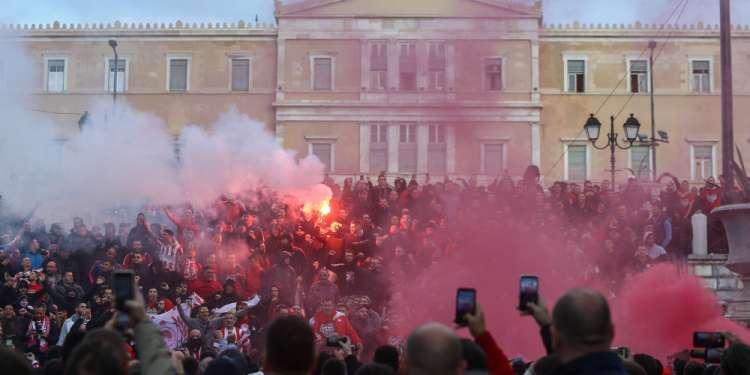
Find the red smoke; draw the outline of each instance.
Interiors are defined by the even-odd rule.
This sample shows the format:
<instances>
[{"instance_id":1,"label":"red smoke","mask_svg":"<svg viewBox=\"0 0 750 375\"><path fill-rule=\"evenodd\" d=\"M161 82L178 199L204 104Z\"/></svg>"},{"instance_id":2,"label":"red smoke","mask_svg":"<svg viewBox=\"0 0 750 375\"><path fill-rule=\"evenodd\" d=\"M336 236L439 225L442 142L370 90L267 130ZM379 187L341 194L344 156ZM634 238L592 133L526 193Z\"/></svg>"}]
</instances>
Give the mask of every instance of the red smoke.
<instances>
[{"instance_id":1,"label":"red smoke","mask_svg":"<svg viewBox=\"0 0 750 375\"><path fill-rule=\"evenodd\" d=\"M522 230L509 230L491 246L484 246L472 240L489 234L468 233L464 234L471 245L465 247L433 264L415 281L394 280L394 313L389 315L392 325L403 335L420 324L433 320L452 326L456 288L461 287L475 287L478 292L478 300L485 312L490 330L508 357L523 356L525 360L534 360L545 354L539 331L531 317L521 317L516 309L518 302L518 280L521 274L539 275L541 293L551 311L556 299L566 290L574 287L604 285L593 281L586 281L583 275L587 261L565 251L561 241L538 240L551 234L542 231L533 233ZM750 343L750 332L722 316L715 295L704 287L698 277L679 275L675 266L664 264L653 267L646 272L626 279L620 291L615 296L609 295L616 328L615 346L629 346L634 353L646 353L664 360L669 355L691 347L693 331L731 331ZM520 246L520 242L530 242L525 246Z\"/></svg>"}]
</instances>

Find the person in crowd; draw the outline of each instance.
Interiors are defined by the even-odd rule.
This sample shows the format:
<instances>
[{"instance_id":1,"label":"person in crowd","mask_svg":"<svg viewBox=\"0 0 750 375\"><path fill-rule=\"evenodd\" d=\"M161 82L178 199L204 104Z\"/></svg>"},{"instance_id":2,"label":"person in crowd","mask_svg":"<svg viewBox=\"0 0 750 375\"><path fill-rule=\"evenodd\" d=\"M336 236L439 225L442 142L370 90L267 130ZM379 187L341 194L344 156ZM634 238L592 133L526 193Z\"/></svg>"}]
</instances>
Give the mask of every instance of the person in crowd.
<instances>
[{"instance_id":1,"label":"person in crowd","mask_svg":"<svg viewBox=\"0 0 750 375\"><path fill-rule=\"evenodd\" d=\"M625 371L617 354L610 351L611 345L614 338L614 328L608 302L600 293L592 290L579 288L568 291L557 301L553 310L552 337L554 351L563 364L563 368L556 373L560 375L576 374L624 375Z\"/></svg>"},{"instance_id":2,"label":"person in crowd","mask_svg":"<svg viewBox=\"0 0 750 375\"><path fill-rule=\"evenodd\" d=\"M277 319L270 324L266 333L266 354L263 365L264 373L271 375L300 375L307 374L313 366L315 355L315 336L310 326L299 318L290 316Z\"/></svg>"}]
</instances>

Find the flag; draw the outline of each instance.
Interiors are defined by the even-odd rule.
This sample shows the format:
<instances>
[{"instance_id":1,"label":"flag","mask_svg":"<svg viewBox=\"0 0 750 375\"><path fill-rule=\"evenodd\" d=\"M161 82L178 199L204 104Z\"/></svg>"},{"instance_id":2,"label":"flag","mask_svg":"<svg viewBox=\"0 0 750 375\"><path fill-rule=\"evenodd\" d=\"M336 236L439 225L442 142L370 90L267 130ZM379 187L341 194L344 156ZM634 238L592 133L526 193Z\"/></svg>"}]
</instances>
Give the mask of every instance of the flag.
<instances>
[{"instance_id":1,"label":"flag","mask_svg":"<svg viewBox=\"0 0 750 375\"><path fill-rule=\"evenodd\" d=\"M231 303L218 308L217 308L212 311L215 314L223 314L232 310L236 310L237 303ZM250 299L244 302L248 307L252 307L257 306L260 302L260 297L256 294Z\"/></svg>"},{"instance_id":2,"label":"flag","mask_svg":"<svg viewBox=\"0 0 750 375\"><path fill-rule=\"evenodd\" d=\"M172 350L181 345L188 336L189 328L179 315L176 307L162 314L149 314L149 319L159 327L161 334L168 349ZM187 304L182 304L183 312L187 315L190 313Z\"/></svg>"},{"instance_id":3,"label":"flag","mask_svg":"<svg viewBox=\"0 0 750 375\"><path fill-rule=\"evenodd\" d=\"M189 328L186 323L182 320L176 308L181 307L184 315L189 316L191 312L191 307L200 306L205 301L194 292L189 298L189 303L183 303L162 314L149 314L149 319L158 326L167 347L171 350L179 346L184 343L189 333Z\"/></svg>"}]
</instances>

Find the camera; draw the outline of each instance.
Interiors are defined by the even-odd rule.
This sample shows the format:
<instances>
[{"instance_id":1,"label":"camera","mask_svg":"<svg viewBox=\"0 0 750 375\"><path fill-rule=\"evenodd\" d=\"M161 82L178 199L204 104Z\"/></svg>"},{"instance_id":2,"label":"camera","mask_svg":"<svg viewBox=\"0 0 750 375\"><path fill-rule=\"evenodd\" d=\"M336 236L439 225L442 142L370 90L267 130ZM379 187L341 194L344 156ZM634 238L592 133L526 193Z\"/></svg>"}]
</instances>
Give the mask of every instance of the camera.
<instances>
[{"instance_id":1,"label":"camera","mask_svg":"<svg viewBox=\"0 0 750 375\"><path fill-rule=\"evenodd\" d=\"M707 363L720 363L721 357L724 351L725 343L725 339L723 334L719 332L694 332L693 337L693 346L700 349L694 349L690 351L690 357L698 359L702 359Z\"/></svg>"}]
</instances>

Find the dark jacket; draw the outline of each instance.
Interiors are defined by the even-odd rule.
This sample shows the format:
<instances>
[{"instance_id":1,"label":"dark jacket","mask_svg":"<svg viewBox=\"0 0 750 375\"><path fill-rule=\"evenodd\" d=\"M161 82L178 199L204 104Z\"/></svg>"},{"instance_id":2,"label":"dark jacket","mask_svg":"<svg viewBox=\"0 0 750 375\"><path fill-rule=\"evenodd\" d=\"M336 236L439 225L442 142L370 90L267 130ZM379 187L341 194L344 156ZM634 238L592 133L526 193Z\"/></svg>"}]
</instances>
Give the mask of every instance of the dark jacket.
<instances>
[{"instance_id":1,"label":"dark jacket","mask_svg":"<svg viewBox=\"0 0 750 375\"><path fill-rule=\"evenodd\" d=\"M590 354L567 363L554 374L558 375L625 375L626 373L621 360L616 353L608 352L602 352Z\"/></svg>"}]
</instances>

